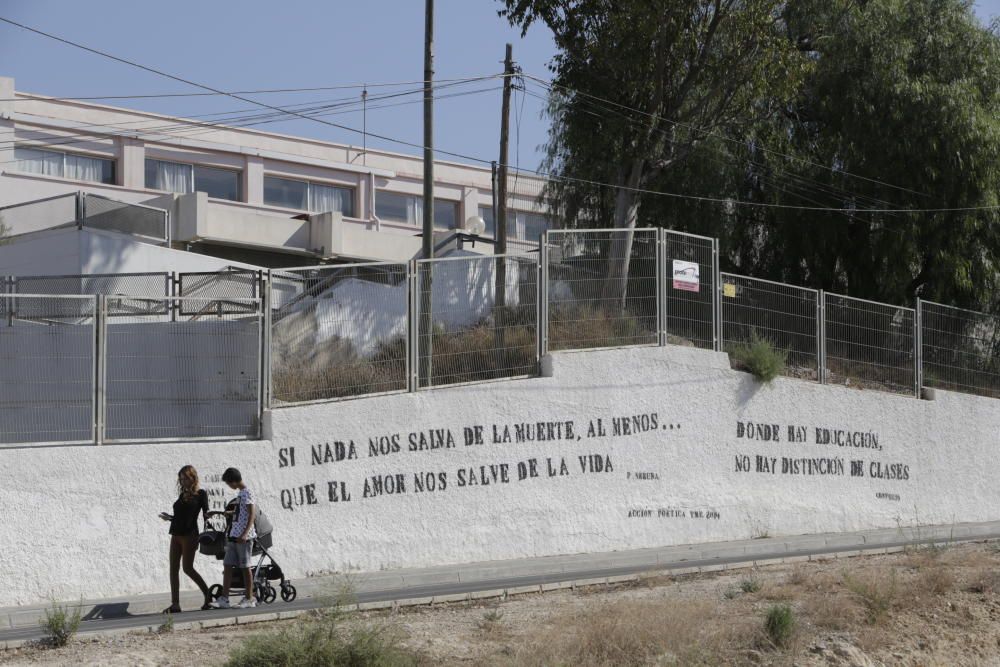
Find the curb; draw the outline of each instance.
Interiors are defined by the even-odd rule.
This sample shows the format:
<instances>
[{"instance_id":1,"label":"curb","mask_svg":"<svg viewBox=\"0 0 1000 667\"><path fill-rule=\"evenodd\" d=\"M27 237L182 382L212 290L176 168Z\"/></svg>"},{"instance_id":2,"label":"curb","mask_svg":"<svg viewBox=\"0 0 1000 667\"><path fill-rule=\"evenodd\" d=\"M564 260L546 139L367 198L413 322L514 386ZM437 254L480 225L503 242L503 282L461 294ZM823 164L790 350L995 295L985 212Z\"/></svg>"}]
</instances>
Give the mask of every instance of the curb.
<instances>
[{"instance_id":1,"label":"curb","mask_svg":"<svg viewBox=\"0 0 1000 667\"><path fill-rule=\"evenodd\" d=\"M733 570L751 569L765 565L791 564L897 553L905 551L908 546L929 545L944 545L977 542L992 542L1000 540L996 537L965 535L960 537L920 540L906 546L875 546L860 549L855 545L847 545L845 551L811 555L777 556L727 563L687 566L680 562L672 564L653 565L646 571L629 574L568 580L527 586L485 589L471 592L365 602L348 605L347 612L397 610L407 607L433 606L440 604L470 603L493 599L506 600L513 596L540 594L560 590L576 590L602 586L607 587L667 577L717 573ZM268 613L214 617L209 620L174 623L174 630L199 630L293 619L309 613L312 609ZM161 624L151 624L127 628L81 631L76 637L86 639L158 632ZM0 644L0 650L11 650L35 644L38 639L9 640Z\"/></svg>"}]
</instances>

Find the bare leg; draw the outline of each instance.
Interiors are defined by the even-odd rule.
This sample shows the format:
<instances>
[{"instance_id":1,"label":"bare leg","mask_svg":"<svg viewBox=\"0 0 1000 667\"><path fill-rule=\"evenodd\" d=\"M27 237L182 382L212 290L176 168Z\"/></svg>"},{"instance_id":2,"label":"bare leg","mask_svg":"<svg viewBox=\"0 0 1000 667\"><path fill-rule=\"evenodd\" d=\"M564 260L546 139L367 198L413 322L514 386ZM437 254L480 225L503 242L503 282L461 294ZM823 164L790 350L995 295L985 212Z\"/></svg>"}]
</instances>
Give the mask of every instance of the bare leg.
<instances>
[{"instance_id":1,"label":"bare leg","mask_svg":"<svg viewBox=\"0 0 1000 667\"><path fill-rule=\"evenodd\" d=\"M228 599L230 594L232 575L233 566L224 565L223 588L222 596Z\"/></svg>"},{"instance_id":2,"label":"bare leg","mask_svg":"<svg viewBox=\"0 0 1000 667\"><path fill-rule=\"evenodd\" d=\"M184 537L182 543L183 548L182 559L183 571L199 588L203 595L207 604L210 600L210 597L207 584L194 567L194 560L197 553L197 538L193 536Z\"/></svg>"},{"instance_id":3,"label":"bare leg","mask_svg":"<svg viewBox=\"0 0 1000 667\"><path fill-rule=\"evenodd\" d=\"M183 546L179 537L175 536L171 536L169 551L169 572L171 595L171 606L164 612L175 612L180 611L179 604L179 573L183 550Z\"/></svg>"},{"instance_id":4,"label":"bare leg","mask_svg":"<svg viewBox=\"0 0 1000 667\"><path fill-rule=\"evenodd\" d=\"M254 597L252 572L250 568L246 568L243 572L243 577L245 585L244 589L246 598L251 599Z\"/></svg>"}]
</instances>

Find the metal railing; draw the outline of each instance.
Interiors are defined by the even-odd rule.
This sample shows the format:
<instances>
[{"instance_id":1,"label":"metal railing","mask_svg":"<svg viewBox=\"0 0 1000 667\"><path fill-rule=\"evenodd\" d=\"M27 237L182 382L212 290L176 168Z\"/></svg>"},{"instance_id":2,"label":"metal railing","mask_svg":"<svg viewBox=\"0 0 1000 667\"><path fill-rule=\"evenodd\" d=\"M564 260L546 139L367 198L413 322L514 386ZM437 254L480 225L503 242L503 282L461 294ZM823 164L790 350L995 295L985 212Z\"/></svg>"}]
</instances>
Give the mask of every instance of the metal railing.
<instances>
[{"instance_id":1,"label":"metal railing","mask_svg":"<svg viewBox=\"0 0 1000 667\"><path fill-rule=\"evenodd\" d=\"M818 380L820 376L820 320L818 291L770 281L727 273L721 273L722 350L731 353L759 337L787 354L785 375L804 379Z\"/></svg>"},{"instance_id":2,"label":"metal railing","mask_svg":"<svg viewBox=\"0 0 1000 667\"><path fill-rule=\"evenodd\" d=\"M650 228L630 230L550 230L542 237L546 297L546 351L645 345L655 345L659 342L661 287L659 249L660 230Z\"/></svg>"},{"instance_id":3,"label":"metal railing","mask_svg":"<svg viewBox=\"0 0 1000 667\"><path fill-rule=\"evenodd\" d=\"M166 210L141 204L128 203L93 194L79 193L80 205L80 224L84 227L133 235L161 243L169 243L170 239L169 214Z\"/></svg>"},{"instance_id":4,"label":"metal railing","mask_svg":"<svg viewBox=\"0 0 1000 667\"><path fill-rule=\"evenodd\" d=\"M54 227L74 225L81 219L80 202L80 193L70 193L51 197L0 207L0 217L10 235L31 233Z\"/></svg>"},{"instance_id":5,"label":"metal railing","mask_svg":"<svg viewBox=\"0 0 1000 667\"><path fill-rule=\"evenodd\" d=\"M398 263L367 263L361 264L284 269L271 272L270 283L271 303L270 320L271 391L275 404L299 403L407 390L409 274L407 265Z\"/></svg>"},{"instance_id":6,"label":"metal railing","mask_svg":"<svg viewBox=\"0 0 1000 667\"><path fill-rule=\"evenodd\" d=\"M419 388L535 375L538 371L538 261L524 256L495 255L417 260L414 273L416 286L412 299L413 322L416 327L414 358L417 363L411 366L411 381Z\"/></svg>"},{"instance_id":7,"label":"metal railing","mask_svg":"<svg viewBox=\"0 0 1000 667\"><path fill-rule=\"evenodd\" d=\"M926 301L918 301L918 318L921 324L920 331L922 358L922 386L1000 398L1000 318L982 313L943 305Z\"/></svg>"},{"instance_id":8,"label":"metal railing","mask_svg":"<svg viewBox=\"0 0 1000 667\"><path fill-rule=\"evenodd\" d=\"M231 314L247 313L246 304L261 297L263 276L260 271L235 268L229 268L221 271L209 272L188 272L177 274L175 286L175 296L218 300L226 313ZM179 311L181 315L189 315L195 312L187 310L186 302L179 301Z\"/></svg>"},{"instance_id":9,"label":"metal railing","mask_svg":"<svg viewBox=\"0 0 1000 667\"><path fill-rule=\"evenodd\" d=\"M126 202L80 191L16 204L0 208L0 216L12 235L20 235L58 227L76 226L128 234L140 237L145 240L168 244L170 240L170 218L167 210L142 204Z\"/></svg>"}]
</instances>

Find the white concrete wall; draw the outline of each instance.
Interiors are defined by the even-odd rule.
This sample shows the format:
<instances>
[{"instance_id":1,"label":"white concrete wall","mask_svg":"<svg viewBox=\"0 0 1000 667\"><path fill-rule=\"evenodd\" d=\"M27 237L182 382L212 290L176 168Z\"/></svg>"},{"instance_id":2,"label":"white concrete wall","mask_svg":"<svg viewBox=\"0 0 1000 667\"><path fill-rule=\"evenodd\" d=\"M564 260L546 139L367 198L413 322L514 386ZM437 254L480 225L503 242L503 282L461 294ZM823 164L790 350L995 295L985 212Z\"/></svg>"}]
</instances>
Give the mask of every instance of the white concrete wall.
<instances>
[{"instance_id":1,"label":"white concrete wall","mask_svg":"<svg viewBox=\"0 0 1000 667\"><path fill-rule=\"evenodd\" d=\"M776 535L997 519L1000 428L1000 401L939 392L936 402L786 379L762 388L747 375L729 370L725 357L688 348L666 347L556 355L554 377L437 390L275 411L273 441L220 444L174 444L13 450L0 451L3 566L0 570L0 605L38 601L50 595L66 599L166 590L166 527L155 515L171 506L176 470L186 463L196 465L215 495L222 490L216 478L227 465L240 467L276 526L274 553L291 576L335 570L365 570L631 548ZM216 561L200 558L199 567L214 579ZM534 436L519 442L518 429Z\"/></svg>"},{"instance_id":2,"label":"white concrete wall","mask_svg":"<svg viewBox=\"0 0 1000 667\"><path fill-rule=\"evenodd\" d=\"M126 235L89 229L64 228L44 231L13 239L0 246L0 275L30 276L35 275L68 275L100 273L177 272L206 272L219 271L231 266L256 270L260 267L191 252L175 250L139 241Z\"/></svg>"}]
</instances>

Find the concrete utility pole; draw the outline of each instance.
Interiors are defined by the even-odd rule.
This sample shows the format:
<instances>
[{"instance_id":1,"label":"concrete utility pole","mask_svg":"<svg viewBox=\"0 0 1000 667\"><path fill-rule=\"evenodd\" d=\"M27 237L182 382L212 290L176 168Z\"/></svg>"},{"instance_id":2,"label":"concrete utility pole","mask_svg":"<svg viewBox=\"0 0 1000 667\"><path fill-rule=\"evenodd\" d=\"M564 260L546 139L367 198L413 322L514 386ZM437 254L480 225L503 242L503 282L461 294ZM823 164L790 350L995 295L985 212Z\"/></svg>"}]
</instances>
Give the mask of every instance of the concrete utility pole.
<instances>
[{"instance_id":1,"label":"concrete utility pole","mask_svg":"<svg viewBox=\"0 0 1000 667\"><path fill-rule=\"evenodd\" d=\"M512 56L512 44L506 44L501 118L500 149L494 214L495 220L495 254L500 255L495 266L496 276L494 300L494 328L495 347L505 364L506 349L504 330L506 324L506 260L504 256L507 252L507 220L509 133L509 117L512 82L514 71Z\"/></svg>"},{"instance_id":2,"label":"concrete utility pole","mask_svg":"<svg viewBox=\"0 0 1000 667\"><path fill-rule=\"evenodd\" d=\"M424 103L423 107L424 117L424 159L423 202L423 258L428 259L433 257L434 187L433 115L433 40L434 0L426 0L424 66Z\"/></svg>"},{"instance_id":3,"label":"concrete utility pole","mask_svg":"<svg viewBox=\"0 0 1000 667\"><path fill-rule=\"evenodd\" d=\"M507 250L507 202L509 139L509 118L512 83L514 71L512 56L512 45L507 43L504 64L504 77L502 103L500 141L500 152L498 169L498 206L495 212L496 234L496 254L505 254Z\"/></svg>"},{"instance_id":4,"label":"concrete utility pole","mask_svg":"<svg viewBox=\"0 0 1000 667\"><path fill-rule=\"evenodd\" d=\"M422 238L422 259L432 259L434 252L434 162L433 139L433 42L434 0L425 0L424 89L424 152ZM417 276L417 284L420 291L419 297L418 340L418 382L420 386L430 386L432 382L432 341L433 327L432 304L432 289L433 267L431 262L423 262Z\"/></svg>"}]
</instances>

